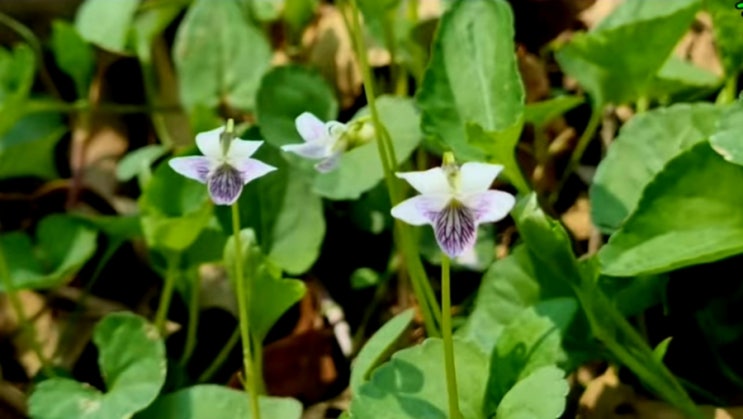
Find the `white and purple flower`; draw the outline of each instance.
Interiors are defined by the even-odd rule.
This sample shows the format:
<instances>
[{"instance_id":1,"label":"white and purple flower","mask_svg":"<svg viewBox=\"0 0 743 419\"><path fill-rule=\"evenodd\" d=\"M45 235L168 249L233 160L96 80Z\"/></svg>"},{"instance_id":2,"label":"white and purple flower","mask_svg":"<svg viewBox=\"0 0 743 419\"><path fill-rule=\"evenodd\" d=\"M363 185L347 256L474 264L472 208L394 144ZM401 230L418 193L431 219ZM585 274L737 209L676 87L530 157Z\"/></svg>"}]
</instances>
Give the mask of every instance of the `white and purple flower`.
<instances>
[{"instance_id":1,"label":"white and purple flower","mask_svg":"<svg viewBox=\"0 0 743 419\"><path fill-rule=\"evenodd\" d=\"M314 166L320 173L326 173L331 171L336 168L341 156L348 149L348 142L345 136L348 128L345 124L335 121L323 122L313 114L308 112L304 112L295 119L295 125L297 130L305 142L298 144L292 144L281 146L282 150L294 153L300 156L311 159L323 159Z\"/></svg>"},{"instance_id":2,"label":"white and purple flower","mask_svg":"<svg viewBox=\"0 0 743 419\"><path fill-rule=\"evenodd\" d=\"M238 199L245 184L270 172L277 169L256 159L250 158L264 142L236 139L231 128L232 124L228 122L227 128L218 128L205 132L196 135L196 143L203 156L192 156L172 158L169 162L170 166L179 174L206 184L212 200L216 205L231 205Z\"/></svg>"},{"instance_id":3,"label":"white and purple flower","mask_svg":"<svg viewBox=\"0 0 743 419\"><path fill-rule=\"evenodd\" d=\"M400 203L390 210L393 216L413 225L432 225L438 244L447 255L454 258L471 249L475 243L478 224L488 222L495 222L504 218L515 205L515 197L508 193L489 189L493 181L504 167L500 165L472 162L464 164L460 167L455 164L451 153L445 153L444 164L440 167L424 171L397 173L398 177L404 179L421 194Z\"/></svg>"}]
</instances>

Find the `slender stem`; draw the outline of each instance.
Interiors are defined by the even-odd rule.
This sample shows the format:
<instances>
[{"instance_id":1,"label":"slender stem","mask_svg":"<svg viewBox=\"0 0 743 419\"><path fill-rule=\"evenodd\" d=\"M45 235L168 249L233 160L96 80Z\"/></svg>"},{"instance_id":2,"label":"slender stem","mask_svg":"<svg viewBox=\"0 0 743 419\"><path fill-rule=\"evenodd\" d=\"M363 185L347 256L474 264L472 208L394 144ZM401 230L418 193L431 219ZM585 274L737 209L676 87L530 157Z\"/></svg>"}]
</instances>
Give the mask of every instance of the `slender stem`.
<instances>
[{"instance_id":1,"label":"slender stem","mask_svg":"<svg viewBox=\"0 0 743 419\"><path fill-rule=\"evenodd\" d=\"M584 153L600 124L602 117L602 105L597 103L592 106L590 118L585 129L580 137L572 154L569 162L558 184L550 198L550 202L553 203L557 200L560 192L570 176L580 163Z\"/></svg>"},{"instance_id":2,"label":"slender stem","mask_svg":"<svg viewBox=\"0 0 743 419\"><path fill-rule=\"evenodd\" d=\"M243 353L243 362L246 378L244 387L247 392L250 399L251 410L253 419L260 419L260 409L258 401L258 390L257 377L253 362L254 361L251 350L252 344L249 327L249 297L245 288L246 279L244 275L243 266L244 257L241 236L239 207L236 201L232 206L232 219L235 250L234 266L235 270L235 282L238 305L240 331ZM246 256L249 256L249 248Z\"/></svg>"},{"instance_id":3,"label":"slender stem","mask_svg":"<svg viewBox=\"0 0 743 419\"><path fill-rule=\"evenodd\" d=\"M50 365L49 361L44 354L41 346L37 340L37 334L34 325L27 318L21 301L16 291L9 273L4 253L0 244L0 279L13 309L15 312L23 337L26 338L31 349L37 357L40 363L42 370L49 378L55 375Z\"/></svg>"},{"instance_id":4,"label":"slender stem","mask_svg":"<svg viewBox=\"0 0 743 419\"><path fill-rule=\"evenodd\" d=\"M385 180L392 205L395 205L401 201L402 197L394 179L393 172L398 160L389 134L381 121L376 101L371 68L368 61L356 0L348 0L351 18L348 24L354 43L361 70L365 93L373 124L378 138L376 142L384 172ZM426 274L420 261L417 246L408 227L396 219L396 238L399 247L403 254L423 316L427 332L431 336L440 336L437 324L440 320L440 316L437 303Z\"/></svg>"},{"instance_id":5,"label":"slender stem","mask_svg":"<svg viewBox=\"0 0 743 419\"><path fill-rule=\"evenodd\" d=\"M644 113L645 112L649 109L649 104L650 106L649 100L647 96L642 96L637 99L635 109L636 114Z\"/></svg>"},{"instance_id":6,"label":"slender stem","mask_svg":"<svg viewBox=\"0 0 743 419\"><path fill-rule=\"evenodd\" d=\"M725 84L723 88L719 93L716 100L716 104L728 104L732 102L736 99L738 87L737 84L737 74L733 74L727 78Z\"/></svg>"},{"instance_id":7,"label":"slender stem","mask_svg":"<svg viewBox=\"0 0 743 419\"><path fill-rule=\"evenodd\" d=\"M190 358L195 348L198 327L199 307L200 300L199 299L200 284L198 270L193 268L191 272L193 279L189 297L189 314L186 339L182 356L180 361L181 365L185 365Z\"/></svg>"},{"instance_id":8,"label":"slender stem","mask_svg":"<svg viewBox=\"0 0 743 419\"><path fill-rule=\"evenodd\" d=\"M449 410L449 417L452 419L460 419L461 415L458 404L458 391L457 387L453 345L451 322L450 280L450 261L447 255L443 253L441 262L442 296L442 330L444 349L444 359L445 363L447 387Z\"/></svg>"},{"instance_id":9,"label":"slender stem","mask_svg":"<svg viewBox=\"0 0 743 419\"><path fill-rule=\"evenodd\" d=\"M241 335L240 332L240 328L237 327L226 343L211 363L198 378L197 382L201 383L210 380L213 376L222 366L234 348L240 340Z\"/></svg>"},{"instance_id":10,"label":"slender stem","mask_svg":"<svg viewBox=\"0 0 743 419\"><path fill-rule=\"evenodd\" d=\"M168 313L174 290L175 282L177 278L177 273L180 254L174 252L170 252L166 256L166 274L164 286L160 298L154 322L157 329L163 337L165 336L167 315Z\"/></svg>"}]
</instances>

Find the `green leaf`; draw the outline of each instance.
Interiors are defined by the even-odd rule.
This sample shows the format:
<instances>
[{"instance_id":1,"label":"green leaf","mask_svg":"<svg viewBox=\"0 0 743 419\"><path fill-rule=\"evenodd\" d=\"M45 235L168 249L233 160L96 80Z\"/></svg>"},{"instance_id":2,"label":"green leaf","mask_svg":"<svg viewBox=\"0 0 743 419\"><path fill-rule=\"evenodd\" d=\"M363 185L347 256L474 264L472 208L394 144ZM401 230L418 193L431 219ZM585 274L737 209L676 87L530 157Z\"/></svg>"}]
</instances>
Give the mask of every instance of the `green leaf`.
<instances>
[{"instance_id":1,"label":"green leaf","mask_svg":"<svg viewBox=\"0 0 743 419\"><path fill-rule=\"evenodd\" d=\"M81 37L87 41L105 49L117 52L123 52L127 44L127 40L133 18L139 4L139 0L119 0L112 2L108 0L85 0L78 10L75 20L75 26Z\"/></svg>"},{"instance_id":2,"label":"green leaf","mask_svg":"<svg viewBox=\"0 0 743 419\"><path fill-rule=\"evenodd\" d=\"M372 375L371 380L363 384L352 400L350 411L354 419L418 419L423 418L444 419L448 417L447 393L443 357L443 342L437 338L429 338L421 344L395 353L390 361L379 367ZM488 359L477 348L459 340L454 340L454 354L459 394L459 406L463 417L469 419L484 419L482 408L488 370Z\"/></svg>"},{"instance_id":3,"label":"green leaf","mask_svg":"<svg viewBox=\"0 0 743 419\"><path fill-rule=\"evenodd\" d=\"M432 48L432 57L424 78L417 100L422 112L422 127L425 134L432 136L444 147L453 149L459 159L481 159L484 152L469 144L468 124L477 124L486 132L500 132L521 124L524 107L524 90L518 70L515 55L513 14L507 2L502 0L471 0L457 2L443 15Z\"/></svg>"},{"instance_id":4,"label":"green leaf","mask_svg":"<svg viewBox=\"0 0 743 419\"><path fill-rule=\"evenodd\" d=\"M485 159L489 162L504 165L503 174L517 188L520 193L525 194L531 190L528 181L524 178L515 155L515 151L523 126L522 120L519 120L516 124L502 131L494 131L490 132L484 131L480 125L473 123L468 123L466 127L469 144L478 147L481 151L485 153Z\"/></svg>"},{"instance_id":5,"label":"green leaf","mask_svg":"<svg viewBox=\"0 0 743 419\"><path fill-rule=\"evenodd\" d=\"M375 139L370 142L354 149L344 154L337 169L329 173L315 175L313 190L324 197L335 200L355 200L363 193L373 188L384 176L383 170L379 157L377 146ZM381 121L386 128L390 135L395 149L398 164L406 162L421 140L420 123L420 118L411 100L388 96L382 96L376 99ZM354 120L370 114L367 106L354 115Z\"/></svg>"},{"instance_id":6,"label":"green leaf","mask_svg":"<svg viewBox=\"0 0 743 419\"><path fill-rule=\"evenodd\" d=\"M209 200L206 186L198 182L184 177L174 171L167 163L163 162L156 169L151 180L145 187L139 199L139 206L141 210L141 221L145 239L149 247L162 251L174 251L179 252L189 247L209 221L213 213L213 207Z\"/></svg>"},{"instance_id":7,"label":"green leaf","mask_svg":"<svg viewBox=\"0 0 743 419\"><path fill-rule=\"evenodd\" d=\"M58 286L69 280L94 254L97 246L96 241L96 232L84 221L71 216L56 214L43 218L37 227L35 245L29 236L20 232L13 232L0 236L0 245L5 256L10 276L16 289L43 289ZM4 289L0 284L0 290Z\"/></svg>"},{"instance_id":8,"label":"green leaf","mask_svg":"<svg viewBox=\"0 0 743 419\"><path fill-rule=\"evenodd\" d=\"M719 119L714 131L709 140L713 149L726 160L739 165L743 165L743 140L740 135L743 125L743 101L739 100L729 108L727 108Z\"/></svg>"},{"instance_id":9,"label":"green leaf","mask_svg":"<svg viewBox=\"0 0 743 419\"><path fill-rule=\"evenodd\" d=\"M411 308L397 315L382 326L363 346L355 359L353 367L351 371L350 388L354 393L358 392L361 385L367 381L372 370L378 366L381 362L386 360L394 349L396 345L408 330L413 318L414 312Z\"/></svg>"},{"instance_id":10,"label":"green leaf","mask_svg":"<svg viewBox=\"0 0 743 419\"><path fill-rule=\"evenodd\" d=\"M499 405L495 416L499 419L552 419L560 417L565 408L567 395L570 389L562 370L553 366L545 366L535 371L527 377L515 384L505 396Z\"/></svg>"},{"instance_id":11,"label":"green leaf","mask_svg":"<svg viewBox=\"0 0 743 419\"><path fill-rule=\"evenodd\" d=\"M743 252L743 194L738 192L743 181L743 167L728 163L712 150L707 142L702 142L670 161L647 187L635 211L599 252L603 273L615 276L629 276L662 272L696 264L710 262Z\"/></svg>"},{"instance_id":12,"label":"green leaf","mask_svg":"<svg viewBox=\"0 0 743 419\"><path fill-rule=\"evenodd\" d=\"M311 20L313 19L319 0L286 0L283 13L283 18L287 25L289 30L290 40L296 44L301 39L301 35L304 29Z\"/></svg>"},{"instance_id":13,"label":"green leaf","mask_svg":"<svg viewBox=\"0 0 743 419\"><path fill-rule=\"evenodd\" d=\"M123 182L130 180L139 175L145 173L150 172L151 165L168 151L166 147L158 144L152 144L137 149L129 153L120 160L116 168L116 179ZM142 182L145 184L148 182Z\"/></svg>"},{"instance_id":14,"label":"green leaf","mask_svg":"<svg viewBox=\"0 0 743 419\"><path fill-rule=\"evenodd\" d=\"M254 157L279 169L260 180L246 184L238 201L241 227L254 229L261 248L269 257L286 271L292 274L297 274L307 271L318 257L325 232L325 223L321 198L311 192L310 182L300 170L289 166L276 149L268 145L263 145ZM231 212L229 207L217 207L216 212L225 231L231 231Z\"/></svg>"},{"instance_id":15,"label":"green leaf","mask_svg":"<svg viewBox=\"0 0 743 419\"><path fill-rule=\"evenodd\" d=\"M154 7L144 8L137 13L132 23L132 42L138 58L146 65L150 64L152 60L152 44L157 37L175 20L185 7L188 2L182 1L175 1L173 2L164 2Z\"/></svg>"},{"instance_id":16,"label":"green leaf","mask_svg":"<svg viewBox=\"0 0 743 419\"><path fill-rule=\"evenodd\" d=\"M721 81L720 77L711 72L675 56L671 56L669 60L664 64L656 75L651 85L651 91L650 95L664 100L669 101L673 98L679 97L687 99L702 99L703 95L709 93L720 85Z\"/></svg>"},{"instance_id":17,"label":"green leaf","mask_svg":"<svg viewBox=\"0 0 743 419\"><path fill-rule=\"evenodd\" d=\"M556 58L564 72L573 77L590 93L596 103L625 103L649 96L653 78L661 68L682 36L688 29L700 5L700 0L679 0L671 2L663 2L639 0L626 0L613 13L588 33L577 34L571 41L557 52Z\"/></svg>"},{"instance_id":18,"label":"green leaf","mask_svg":"<svg viewBox=\"0 0 743 419\"><path fill-rule=\"evenodd\" d=\"M17 44L11 52L0 47L0 134L5 134L17 121L24 113L24 103L27 99L35 78L35 57L31 48L24 44Z\"/></svg>"},{"instance_id":19,"label":"green leaf","mask_svg":"<svg viewBox=\"0 0 743 419\"><path fill-rule=\"evenodd\" d=\"M268 142L278 147L284 145L292 143L300 143L304 141L295 128L295 118L304 112L310 112L323 121L334 120L338 113L338 104L333 91L326 81L318 72L303 67L293 66L275 67L267 73L261 81L256 100L257 119L261 129L261 133Z\"/></svg>"},{"instance_id":20,"label":"green leaf","mask_svg":"<svg viewBox=\"0 0 743 419\"><path fill-rule=\"evenodd\" d=\"M491 355L490 372L484 409L487 417L492 417L504 397L515 384L542 367L566 363L569 357L562 345L562 334L567 328L578 308L575 300L571 298L564 298L543 303L537 308L525 309L511 322L506 326L499 338ZM539 310L547 311L548 316L540 315Z\"/></svg>"},{"instance_id":21,"label":"green leaf","mask_svg":"<svg viewBox=\"0 0 743 419\"><path fill-rule=\"evenodd\" d=\"M33 176L45 179L53 179L58 177L55 161L55 148L57 143L68 130L63 123L59 114L49 113L35 113L26 115L15 121L13 125L0 136L0 179L27 176Z\"/></svg>"},{"instance_id":22,"label":"green leaf","mask_svg":"<svg viewBox=\"0 0 743 419\"><path fill-rule=\"evenodd\" d=\"M223 0L216 2L209 0L194 0L177 32L174 47L174 60L179 78L180 95L185 107L190 110L199 104L212 109L224 104L243 110L252 110L255 105L255 96L262 76L269 67L271 58L271 47L262 32L248 23L243 17L243 12L235 0Z\"/></svg>"},{"instance_id":23,"label":"green leaf","mask_svg":"<svg viewBox=\"0 0 743 419\"><path fill-rule=\"evenodd\" d=\"M743 69L743 42L740 38L741 11L734 7L735 2L724 0L703 0L703 4L712 18L715 37L714 45L717 47L727 77L735 77L740 70Z\"/></svg>"},{"instance_id":24,"label":"green leaf","mask_svg":"<svg viewBox=\"0 0 743 419\"><path fill-rule=\"evenodd\" d=\"M533 124L537 127L541 127L576 107L584 103L584 98L578 96L564 95L552 98L539 102L526 104L525 108L524 117L525 122Z\"/></svg>"},{"instance_id":25,"label":"green leaf","mask_svg":"<svg viewBox=\"0 0 743 419\"><path fill-rule=\"evenodd\" d=\"M719 108L707 103L680 104L639 114L622 127L619 135L610 147L604 160L599 165L590 192L590 196L593 222L604 232L611 232L620 227L625 220L636 208L645 188L663 169L668 162L694 145L705 141L714 131L716 122L722 112Z\"/></svg>"},{"instance_id":26,"label":"green leaf","mask_svg":"<svg viewBox=\"0 0 743 419\"><path fill-rule=\"evenodd\" d=\"M306 290L303 282L299 280L282 278L281 271L266 258L255 245L255 239L252 231L246 229L241 232L244 282L251 299L250 313L251 329L251 335L263 341L273 325L282 315L287 310L304 296ZM224 248L224 259L233 280L237 280L235 272L235 247L234 236L230 236Z\"/></svg>"},{"instance_id":27,"label":"green leaf","mask_svg":"<svg viewBox=\"0 0 743 419\"><path fill-rule=\"evenodd\" d=\"M484 353L491 353L505 327L525 310L542 300L558 297L573 296L573 292L565 283L558 281L547 271L534 264L527 248L523 246L517 246L509 256L493 263L483 277L475 301L473 310L463 326L457 330L457 335L467 340L477 343Z\"/></svg>"},{"instance_id":28,"label":"green leaf","mask_svg":"<svg viewBox=\"0 0 743 419\"><path fill-rule=\"evenodd\" d=\"M146 410L137 414L135 419L160 419L169 418L192 419L235 418L251 419L252 415L245 392L217 385L203 384L182 389L159 398ZM259 401L261 417L269 418L294 419L301 419L302 405L296 399L275 397L259 396Z\"/></svg>"},{"instance_id":29,"label":"green leaf","mask_svg":"<svg viewBox=\"0 0 743 419\"><path fill-rule=\"evenodd\" d=\"M282 10L285 6L285 0L241 0L248 5L251 17L259 22L272 22L277 20L281 16Z\"/></svg>"},{"instance_id":30,"label":"green leaf","mask_svg":"<svg viewBox=\"0 0 743 419\"><path fill-rule=\"evenodd\" d=\"M62 20L54 20L52 23L51 48L58 66L63 71L70 76L75 85L78 98L85 98L92 79L95 66L95 59L93 50L83 39L74 26Z\"/></svg>"},{"instance_id":31,"label":"green leaf","mask_svg":"<svg viewBox=\"0 0 743 419\"><path fill-rule=\"evenodd\" d=\"M153 326L140 317L130 313L114 313L108 315L95 326L93 340L99 351L99 364L107 391L104 393L91 386L66 378L54 378L46 380L37 385L29 400L30 416L48 419L87 418L115 418L128 417L147 406L155 399L165 380L166 371L165 350L162 340Z\"/></svg>"},{"instance_id":32,"label":"green leaf","mask_svg":"<svg viewBox=\"0 0 743 419\"><path fill-rule=\"evenodd\" d=\"M363 267L355 270L351 275L350 281L352 289L357 290L368 288L379 284L380 280L380 276L377 272L370 268Z\"/></svg>"}]
</instances>

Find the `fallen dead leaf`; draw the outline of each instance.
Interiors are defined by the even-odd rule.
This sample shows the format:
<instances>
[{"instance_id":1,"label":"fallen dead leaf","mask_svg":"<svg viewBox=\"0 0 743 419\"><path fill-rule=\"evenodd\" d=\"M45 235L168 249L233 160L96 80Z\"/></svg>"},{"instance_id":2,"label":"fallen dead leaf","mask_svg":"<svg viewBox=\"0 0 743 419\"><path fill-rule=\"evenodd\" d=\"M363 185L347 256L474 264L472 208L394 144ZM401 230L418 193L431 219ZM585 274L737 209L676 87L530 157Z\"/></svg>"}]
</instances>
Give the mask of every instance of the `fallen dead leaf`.
<instances>
[{"instance_id":1,"label":"fallen dead leaf","mask_svg":"<svg viewBox=\"0 0 743 419\"><path fill-rule=\"evenodd\" d=\"M588 240L591 234L592 228L590 213L590 203L588 197L582 194L575 202L561 217L561 219L568 229L578 241Z\"/></svg>"}]
</instances>

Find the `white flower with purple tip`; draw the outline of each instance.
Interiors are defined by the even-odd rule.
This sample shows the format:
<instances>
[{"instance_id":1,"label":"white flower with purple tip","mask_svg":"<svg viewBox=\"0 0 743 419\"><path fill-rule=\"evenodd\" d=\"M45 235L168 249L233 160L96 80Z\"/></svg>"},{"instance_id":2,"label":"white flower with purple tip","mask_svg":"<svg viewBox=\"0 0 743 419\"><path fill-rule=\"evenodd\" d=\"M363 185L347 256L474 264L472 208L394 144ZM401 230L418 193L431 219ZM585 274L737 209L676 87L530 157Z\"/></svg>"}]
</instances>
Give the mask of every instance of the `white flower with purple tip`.
<instances>
[{"instance_id":1,"label":"white flower with purple tip","mask_svg":"<svg viewBox=\"0 0 743 419\"><path fill-rule=\"evenodd\" d=\"M226 128L218 128L197 134L196 143L203 156L193 156L172 158L169 162L170 166L179 174L206 184L212 200L216 205L231 205L238 199L245 184L270 172L277 169L258 160L250 158L264 141L251 141L234 138L231 120Z\"/></svg>"},{"instance_id":2,"label":"white flower with purple tip","mask_svg":"<svg viewBox=\"0 0 743 419\"><path fill-rule=\"evenodd\" d=\"M500 165L472 162L466 163L459 167L455 164L451 153L445 153L443 166L424 171L397 173L398 177L404 179L421 194L400 203L391 210L393 216L413 225L432 225L438 243L444 252L453 258L471 249L475 244L477 228L480 223L499 221L505 217L515 204L515 197L508 193L489 189L493 181L504 167Z\"/></svg>"},{"instance_id":3,"label":"white flower with purple tip","mask_svg":"<svg viewBox=\"0 0 743 419\"><path fill-rule=\"evenodd\" d=\"M337 167L341 155L345 152L348 147L348 142L344 137L348 127L344 124L336 121L323 122L313 114L308 112L304 112L295 119L295 125L297 130L305 142L298 144L292 144L281 146L282 150L294 153L300 156L311 159L323 159L314 166L319 172L324 173L331 171Z\"/></svg>"}]
</instances>

